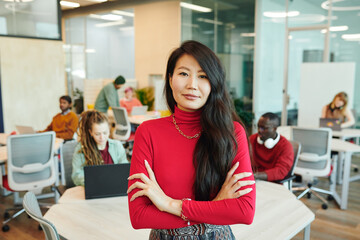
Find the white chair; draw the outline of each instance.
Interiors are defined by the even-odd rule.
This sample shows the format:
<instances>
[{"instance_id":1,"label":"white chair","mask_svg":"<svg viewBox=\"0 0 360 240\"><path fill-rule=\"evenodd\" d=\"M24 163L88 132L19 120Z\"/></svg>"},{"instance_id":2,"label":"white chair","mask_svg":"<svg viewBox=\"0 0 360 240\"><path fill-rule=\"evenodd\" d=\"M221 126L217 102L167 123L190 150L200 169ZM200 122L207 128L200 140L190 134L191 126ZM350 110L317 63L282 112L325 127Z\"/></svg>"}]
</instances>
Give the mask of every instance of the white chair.
<instances>
[{"instance_id":1,"label":"white chair","mask_svg":"<svg viewBox=\"0 0 360 240\"><path fill-rule=\"evenodd\" d=\"M74 141L69 141L65 142L62 146L60 155L62 164L61 167L62 170L61 175L62 175L61 180L62 178L61 184L62 186L56 188L60 195L62 195L64 191L68 188L74 187L75 185L71 177L72 173L72 160L75 149L75 148L79 143L78 142L73 140Z\"/></svg>"},{"instance_id":2,"label":"white chair","mask_svg":"<svg viewBox=\"0 0 360 240\"><path fill-rule=\"evenodd\" d=\"M122 141L124 141L128 140L131 134L131 125L129 120L128 117L126 109L122 107L114 107L112 108L115 120L116 125L115 128L114 137L119 140Z\"/></svg>"},{"instance_id":3,"label":"white chair","mask_svg":"<svg viewBox=\"0 0 360 240\"><path fill-rule=\"evenodd\" d=\"M316 196L323 202L322 207L323 209L327 209L327 201L316 192L318 192L327 194L331 196L333 192L322 189L317 188L313 186L315 176L316 177L325 177L329 176L331 168L331 145L332 133L331 129L327 128L307 128L293 127L292 134L294 140L300 142L302 147L299 157L294 173L302 176L302 181L306 183L309 186L305 188L295 188L292 190L305 190L298 196L298 200L307 193L309 198L312 192Z\"/></svg>"},{"instance_id":4,"label":"white chair","mask_svg":"<svg viewBox=\"0 0 360 240\"><path fill-rule=\"evenodd\" d=\"M129 120L128 117L126 109L122 107L116 107L112 108L116 124L114 134L114 138L120 140L123 144L126 151L127 156L128 160L131 160L133 144L134 140L134 133L131 132L131 125Z\"/></svg>"},{"instance_id":5,"label":"white chair","mask_svg":"<svg viewBox=\"0 0 360 240\"><path fill-rule=\"evenodd\" d=\"M292 144L294 155L294 159L293 164L288 174L281 180L276 181L274 182L282 184L286 187L291 191L292 191L292 181L297 177L294 175L295 167L297 164L299 157L301 149L301 144L298 142L294 141L290 141L291 145Z\"/></svg>"},{"instance_id":6,"label":"white chair","mask_svg":"<svg viewBox=\"0 0 360 240\"><path fill-rule=\"evenodd\" d=\"M54 185L58 177L57 161L53 158L54 153L55 131L42 133L18 135L12 135L7 138L7 150L8 154L7 167L7 173L6 182L2 185L9 190L14 192L14 204L21 203L18 199L18 192L23 191L32 191L38 193L40 193L43 188ZM19 215L25 210L20 207L5 209L4 217L7 218L3 223L2 230L6 232L10 229L7 223ZM50 193L51 194L42 195L41 198L46 198L55 196L55 203L57 199L56 194ZM10 217L9 211L13 210L20 210Z\"/></svg>"},{"instance_id":7,"label":"white chair","mask_svg":"<svg viewBox=\"0 0 360 240\"><path fill-rule=\"evenodd\" d=\"M30 192L27 192L24 196L23 201L23 205L24 209L29 216L39 222L41 227L44 232L46 239L47 240L58 240L65 239L57 233L57 231L55 227L52 223L47 220L43 218L37 199L34 193Z\"/></svg>"}]
</instances>

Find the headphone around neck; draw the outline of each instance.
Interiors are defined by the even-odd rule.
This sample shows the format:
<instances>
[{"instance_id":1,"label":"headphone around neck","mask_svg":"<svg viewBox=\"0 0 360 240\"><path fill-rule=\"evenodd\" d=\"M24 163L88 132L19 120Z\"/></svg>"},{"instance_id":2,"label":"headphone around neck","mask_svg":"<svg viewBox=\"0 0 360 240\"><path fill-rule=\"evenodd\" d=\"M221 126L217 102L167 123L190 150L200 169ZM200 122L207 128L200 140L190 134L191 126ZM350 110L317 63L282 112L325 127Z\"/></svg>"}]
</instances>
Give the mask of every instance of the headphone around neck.
<instances>
[{"instance_id":1,"label":"headphone around neck","mask_svg":"<svg viewBox=\"0 0 360 240\"><path fill-rule=\"evenodd\" d=\"M258 144L263 145L267 148L270 149L274 148L277 143L279 142L280 138L280 134L278 133L276 133L277 135L275 139L269 138L264 142L263 139L262 141L258 135L257 140Z\"/></svg>"}]
</instances>

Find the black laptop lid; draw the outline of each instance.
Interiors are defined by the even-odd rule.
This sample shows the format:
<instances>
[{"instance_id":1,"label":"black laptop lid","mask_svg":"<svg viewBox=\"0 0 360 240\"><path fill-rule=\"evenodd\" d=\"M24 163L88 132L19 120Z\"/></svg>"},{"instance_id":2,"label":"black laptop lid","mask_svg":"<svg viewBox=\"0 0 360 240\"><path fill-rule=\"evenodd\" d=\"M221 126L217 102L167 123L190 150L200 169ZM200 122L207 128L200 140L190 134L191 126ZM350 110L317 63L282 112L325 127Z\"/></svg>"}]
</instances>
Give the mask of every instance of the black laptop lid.
<instances>
[{"instance_id":1,"label":"black laptop lid","mask_svg":"<svg viewBox=\"0 0 360 240\"><path fill-rule=\"evenodd\" d=\"M85 199L89 199L110 197L119 196L123 196L127 195L128 180L127 179L129 175L130 169L130 163L124 164L110 164L106 165L86 166L84 167L85 189Z\"/></svg>"}]
</instances>

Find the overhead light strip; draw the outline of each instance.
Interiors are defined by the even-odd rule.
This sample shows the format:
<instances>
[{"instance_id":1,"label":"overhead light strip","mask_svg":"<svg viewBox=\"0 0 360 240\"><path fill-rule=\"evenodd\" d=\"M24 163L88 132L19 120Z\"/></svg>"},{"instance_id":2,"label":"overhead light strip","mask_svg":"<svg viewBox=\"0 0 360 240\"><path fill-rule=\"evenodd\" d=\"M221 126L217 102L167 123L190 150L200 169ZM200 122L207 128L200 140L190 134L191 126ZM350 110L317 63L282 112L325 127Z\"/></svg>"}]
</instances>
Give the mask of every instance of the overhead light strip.
<instances>
[{"instance_id":1,"label":"overhead light strip","mask_svg":"<svg viewBox=\"0 0 360 240\"><path fill-rule=\"evenodd\" d=\"M196 11L203 12L212 12L212 9L210 8L205 7L201 6L188 3L182 2L180 4L181 7L189 9Z\"/></svg>"},{"instance_id":2,"label":"overhead light strip","mask_svg":"<svg viewBox=\"0 0 360 240\"><path fill-rule=\"evenodd\" d=\"M80 7L80 4L78 3L66 1L60 1L60 5L66 7L70 7L75 8Z\"/></svg>"}]
</instances>

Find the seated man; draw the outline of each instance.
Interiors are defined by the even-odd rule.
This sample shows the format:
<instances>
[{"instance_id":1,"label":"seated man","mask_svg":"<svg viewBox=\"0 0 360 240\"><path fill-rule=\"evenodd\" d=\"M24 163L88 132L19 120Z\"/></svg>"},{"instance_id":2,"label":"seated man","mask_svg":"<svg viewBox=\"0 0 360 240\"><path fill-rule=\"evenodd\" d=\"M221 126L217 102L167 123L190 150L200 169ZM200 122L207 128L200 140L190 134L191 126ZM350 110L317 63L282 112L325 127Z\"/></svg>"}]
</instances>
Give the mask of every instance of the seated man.
<instances>
[{"instance_id":1,"label":"seated man","mask_svg":"<svg viewBox=\"0 0 360 240\"><path fill-rule=\"evenodd\" d=\"M40 132L53 131L57 134L56 135L57 138L61 138L65 140L72 139L75 132L76 132L78 125L78 119L77 115L73 112L71 110L71 104L72 102L70 97L66 95L61 97L60 96L59 102L60 100L60 106L61 112L54 116L52 122L48 125L46 129Z\"/></svg>"},{"instance_id":2,"label":"seated man","mask_svg":"<svg viewBox=\"0 0 360 240\"><path fill-rule=\"evenodd\" d=\"M253 160L255 164L254 178L258 179L270 181L282 180L288 173L293 165L294 157L292 145L287 139L276 132L277 128L280 123L279 117L271 112L263 114L258 122L258 133L254 134L250 136L250 141L252 148Z\"/></svg>"}]
</instances>

